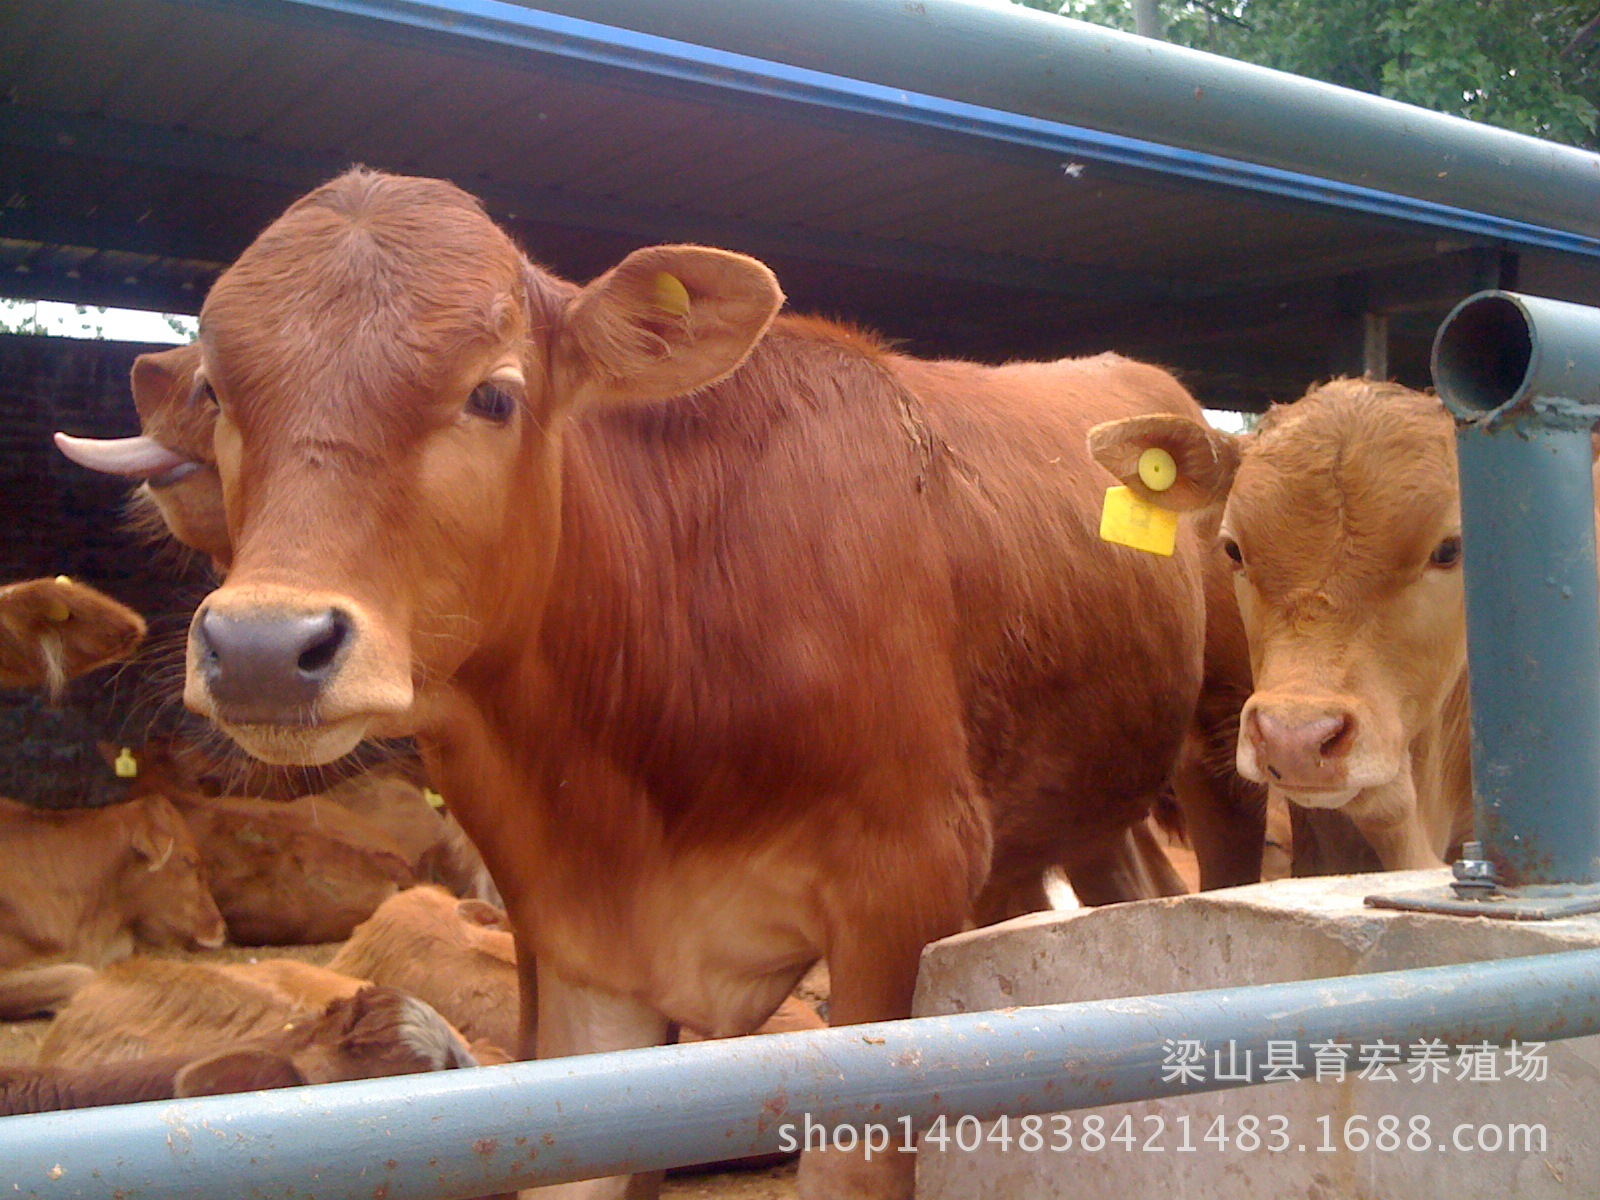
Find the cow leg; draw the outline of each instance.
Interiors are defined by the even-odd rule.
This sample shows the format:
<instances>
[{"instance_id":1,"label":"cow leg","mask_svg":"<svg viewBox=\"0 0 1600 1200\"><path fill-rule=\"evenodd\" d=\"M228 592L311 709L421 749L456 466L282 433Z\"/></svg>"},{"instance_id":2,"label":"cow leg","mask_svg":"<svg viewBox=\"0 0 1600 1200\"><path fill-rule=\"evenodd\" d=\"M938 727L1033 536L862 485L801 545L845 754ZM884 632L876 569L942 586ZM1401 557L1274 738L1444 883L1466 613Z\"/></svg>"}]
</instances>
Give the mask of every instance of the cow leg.
<instances>
[{"instance_id":1,"label":"cow leg","mask_svg":"<svg viewBox=\"0 0 1600 1200\"><path fill-rule=\"evenodd\" d=\"M1202 891L1258 883L1262 874L1266 834L1266 789L1237 775L1230 761L1220 764L1192 739L1181 757L1174 774L1174 796L1183 817L1184 830L1199 863ZM1227 748L1230 753L1237 734L1231 735Z\"/></svg>"},{"instance_id":2,"label":"cow leg","mask_svg":"<svg viewBox=\"0 0 1600 1200\"><path fill-rule=\"evenodd\" d=\"M1431 868L1446 866L1443 860L1435 851L1419 814L1414 812L1395 822L1364 821L1359 815L1354 822L1373 847L1386 871Z\"/></svg>"},{"instance_id":3,"label":"cow leg","mask_svg":"<svg viewBox=\"0 0 1600 1200\"><path fill-rule=\"evenodd\" d=\"M829 1021L830 1027L909 1018L922 950L927 943L960 931L968 922L977 875L964 860L966 847L926 847L923 854L908 838L903 844L863 857L881 871L829 904L829 942L827 953L831 986ZM857 1128L857 1150L809 1149L802 1153L799 1171L799 1200L911 1200L914 1194L916 1154L900 1152L902 1130L897 1122L889 1127L889 1147L868 1155L863 1148L866 1130Z\"/></svg>"},{"instance_id":4,"label":"cow leg","mask_svg":"<svg viewBox=\"0 0 1600 1200\"><path fill-rule=\"evenodd\" d=\"M573 984L549 971L538 971L536 1048L539 1059L664 1045L671 1039L673 1028L666 1017L636 1000ZM590 1180L523 1191L526 1200L657 1200L664 1173L655 1172Z\"/></svg>"},{"instance_id":5,"label":"cow leg","mask_svg":"<svg viewBox=\"0 0 1600 1200\"><path fill-rule=\"evenodd\" d=\"M1419 807L1414 782L1407 772L1394 782L1382 788L1369 789L1345 806L1344 810L1371 845L1386 871L1442 867L1446 865L1435 848Z\"/></svg>"},{"instance_id":6,"label":"cow leg","mask_svg":"<svg viewBox=\"0 0 1600 1200\"><path fill-rule=\"evenodd\" d=\"M831 989L828 1020L831 1027L909 1017L921 947L930 937L912 947L907 940L891 947L876 939L852 939L830 949L829 966ZM897 1124L890 1127L890 1146L869 1159L862 1151L820 1150L813 1148L802 1153L798 1181L799 1200L912 1200L915 1188L915 1154L898 1152L904 1138Z\"/></svg>"},{"instance_id":7,"label":"cow leg","mask_svg":"<svg viewBox=\"0 0 1600 1200\"><path fill-rule=\"evenodd\" d=\"M1099 844L1094 852L1073 854L1061 864L1081 904L1091 906L1186 894L1188 889L1155 838L1146 821L1140 821Z\"/></svg>"}]
</instances>

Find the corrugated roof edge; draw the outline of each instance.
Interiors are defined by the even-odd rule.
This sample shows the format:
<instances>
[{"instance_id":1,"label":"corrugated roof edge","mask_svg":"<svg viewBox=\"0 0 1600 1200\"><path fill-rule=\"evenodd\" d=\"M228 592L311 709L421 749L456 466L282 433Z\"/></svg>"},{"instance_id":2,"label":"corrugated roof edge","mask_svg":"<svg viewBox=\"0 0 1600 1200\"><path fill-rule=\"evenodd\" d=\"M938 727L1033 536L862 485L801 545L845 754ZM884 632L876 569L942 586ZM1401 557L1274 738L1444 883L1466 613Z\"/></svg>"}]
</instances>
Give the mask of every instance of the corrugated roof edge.
<instances>
[{"instance_id":1,"label":"corrugated roof edge","mask_svg":"<svg viewBox=\"0 0 1600 1200\"><path fill-rule=\"evenodd\" d=\"M1600 237L1600 155L1256 66L1035 11L997 0L741 0L736 4L684 0L541 0L513 7L579 18L793 66L1187 150L1592 237ZM473 10L479 5L453 0L427 7Z\"/></svg>"}]
</instances>

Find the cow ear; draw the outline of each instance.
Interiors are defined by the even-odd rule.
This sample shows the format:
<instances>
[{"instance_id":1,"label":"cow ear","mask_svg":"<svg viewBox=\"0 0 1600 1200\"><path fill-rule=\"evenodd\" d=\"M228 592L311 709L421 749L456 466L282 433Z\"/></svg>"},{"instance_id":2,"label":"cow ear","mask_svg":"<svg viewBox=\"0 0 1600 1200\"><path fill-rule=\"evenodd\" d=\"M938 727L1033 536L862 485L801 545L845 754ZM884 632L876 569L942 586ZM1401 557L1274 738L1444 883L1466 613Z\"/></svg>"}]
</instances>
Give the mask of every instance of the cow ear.
<instances>
[{"instance_id":1,"label":"cow ear","mask_svg":"<svg viewBox=\"0 0 1600 1200\"><path fill-rule=\"evenodd\" d=\"M175 1076L174 1096L184 1098L272 1089L304 1085L306 1080L291 1059L280 1053L263 1049L235 1049L218 1052L182 1067Z\"/></svg>"},{"instance_id":2,"label":"cow ear","mask_svg":"<svg viewBox=\"0 0 1600 1200\"><path fill-rule=\"evenodd\" d=\"M457 901L457 914L464 922L492 929L510 931L509 921L506 913L488 902L471 898Z\"/></svg>"},{"instance_id":3,"label":"cow ear","mask_svg":"<svg viewBox=\"0 0 1600 1200\"><path fill-rule=\"evenodd\" d=\"M0 586L0 687L47 687L55 700L66 682L108 663L126 659L137 649L147 629L141 616L95 589L61 576Z\"/></svg>"},{"instance_id":4,"label":"cow ear","mask_svg":"<svg viewBox=\"0 0 1600 1200\"><path fill-rule=\"evenodd\" d=\"M211 462L214 458L210 434L216 415L211 405L195 403L196 380L201 366L201 349L197 342L167 350L142 354L135 359L130 376L131 388L144 435L196 461Z\"/></svg>"},{"instance_id":5,"label":"cow ear","mask_svg":"<svg viewBox=\"0 0 1600 1200\"><path fill-rule=\"evenodd\" d=\"M1240 461L1240 439L1183 416L1172 414L1149 414L1095 425L1088 433L1089 450L1098 463L1138 495L1154 505L1178 512L1200 510L1225 501ZM1154 490L1141 478L1140 461L1151 449L1166 451L1176 468L1176 478L1166 489Z\"/></svg>"},{"instance_id":6,"label":"cow ear","mask_svg":"<svg viewBox=\"0 0 1600 1200\"><path fill-rule=\"evenodd\" d=\"M785 299L773 273L763 263L736 253L695 246L658 246L635 251L616 267L580 291L567 306L557 347L558 364L574 374L575 391L603 400L648 402L685 394L718 382L739 366L766 331Z\"/></svg>"}]
</instances>

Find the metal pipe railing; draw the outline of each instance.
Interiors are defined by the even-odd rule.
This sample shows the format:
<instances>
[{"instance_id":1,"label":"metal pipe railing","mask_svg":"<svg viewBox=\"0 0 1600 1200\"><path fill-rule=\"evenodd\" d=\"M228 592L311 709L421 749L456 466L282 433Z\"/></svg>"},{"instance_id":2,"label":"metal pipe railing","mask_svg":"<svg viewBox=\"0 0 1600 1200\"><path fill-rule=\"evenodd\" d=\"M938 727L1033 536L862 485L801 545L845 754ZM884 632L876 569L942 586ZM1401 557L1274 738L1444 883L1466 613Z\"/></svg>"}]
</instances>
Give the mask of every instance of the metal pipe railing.
<instances>
[{"instance_id":1,"label":"metal pipe railing","mask_svg":"<svg viewBox=\"0 0 1600 1200\"><path fill-rule=\"evenodd\" d=\"M1477 838L1504 886L1600 883L1600 587L1597 582L1591 435L1600 410L1600 309L1493 290L1463 300L1440 327L1433 352L1433 374L1440 396L1457 419L1473 728L1472 749Z\"/></svg>"},{"instance_id":2,"label":"metal pipe railing","mask_svg":"<svg viewBox=\"0 0 1600 1200\"><path fill-rule=\"evenodd\" d=\"M449 1200L585 1178L716 1161L784 1148L784 1125L802 1143L806 1114L823 1127L886 1128L886 1153L897 1152L905 1125L920 1129L937 1117L1039 1114L1240 1086L1209 1073L1199 1084L1171 1071L1171 1042L1190 1040L1262 1061L1266 1042L1294 1040L1308 1060L1312 1043L1441 1040L1454 1044L1550 1041L1600 1033L1600 950L1252 987L1014 1009L215 1098L0 1119L0 1195L22 1200L289 1197Z\"/></svg>"}]
</instances>

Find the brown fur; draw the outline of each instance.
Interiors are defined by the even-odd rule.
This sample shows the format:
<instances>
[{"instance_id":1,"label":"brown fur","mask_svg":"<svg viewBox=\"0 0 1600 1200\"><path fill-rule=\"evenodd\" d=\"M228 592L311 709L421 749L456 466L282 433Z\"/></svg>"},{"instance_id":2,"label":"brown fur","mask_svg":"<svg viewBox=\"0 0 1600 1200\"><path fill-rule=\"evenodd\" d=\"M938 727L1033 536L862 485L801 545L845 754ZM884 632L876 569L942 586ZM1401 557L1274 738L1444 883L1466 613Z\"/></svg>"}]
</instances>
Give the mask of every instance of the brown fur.
<instances>
[{"instance_id":1,"label":"brown fur","mask_svg":"<svg viewBox=\"0 0 1600 1200\"><path fill-rule=\"evenodd\" d=\"M1437 399L1396 385L1345 378L1313 389L1301 402L1272 409L1251 438L1227 439L1238 462L1219 536L1237 554L1236 589L1256 686L1243 711L1237 758L1241 773L1270 784L1275 801L1293 800L1293 864L1296 875L1440 865L1472 832L1464 602L1459 565L1459 497L1452 423Z\"/></svg>"},{"instance_id":2,"label":"brown fur","mask_svg":"<svg viewBox=\"0 0 1600 1200\"><path fill-rule=\"evenodd\" d=\"M227 922L230 940L239 945L312 944L343 940L388 897L415 882L403 852L385 833L330 800L313 796L285 803L234 797L207 797L175 796L201 850L214 896Z\"/></svg>"},{"instance_id":3,"label":"brown fur","mask_svg":"<svg viewBox=\"0 0 1600 1200\"><path fill-rule=\"evenodd\" d=\"M89 586L61 577L32 580L0 587L0 687L43 687L54 701L59 699L67 682L94 669L132 656L146 633L146 624L137 613Z\"/></svg>"},{"instance_id":4,"label":"brown fur","mask_svg":"<svg viewBox=\"0 0 1600 1200\"><path fill-rule=\"evenodd\" d=\"M15 1021L58 1011L86 984L95 977L96 971L87 965L76 963L58 963L0 972L0 1020Z\"/></svg>"},{"instance_id":5,"label":"brown fur","mask_svg":"<svg viewBox=\"0 0 1600 1200\"><path fill-rule=\"evenodd\" d=\"M514 943L503 916L477 901L459 901L435 886L412 887L388 900L352 934L330 964L329 969L408 991L435 1007L470 1040L483 1039L508 1049L517 1047L518 983Z\"/></svg>"},{"instance_id":6,"label":"brown fur","mask_svg":"<svg viewBox=\"0 0 1600 1200\"><path fill-rule=\"evenodd\" d=\"M136 945L220 945L224 930L192 837L174 807L161 797L149 796L98 809L40 810L0 798L0 969L66 961L96 966L128 955Z\"/></svg>"},{"instance_id":7,"label":"brown fur","mask_svg":"<svg viewBox=\"0 0 1600 1200\"><path fill-rule=\"evenodd\" d=\"M1121 852L1166 782L1192 711L1202 669L1201 547L1187 528L1172 560L1104 544L1095 533L1107 478L1086 455L1086 431L1098 421L1156 411L1199 416L1195 402L1163 371L1115 357L993 368L907 359L823 322L770 319L782 295L762 266L694 246L643 250L582 291L529 265L465 194L438 183L351 173L296 203L219 281L205 305L201 348L157 363L170 377L198 369L222 401L214 438L233 556L229 578L207 607L236 614L338 606L355 632L338 674L318 699L316 726L233 727L193 671L186 698L263 757L322 762L367 732L412 732L505 896L524 952L524 1050L550 1054L661 1040L673 1021L720 1035L759 1027L817 955L831 960L834 1024L906 1016L921 946L1037 884L1049 864L1082 870ZM901 1196L906 1165L845 1163L803 1185ZM499 427L462 408L479 382L515 370L518 412ZM659 285L664 274L691 298L685 314Z\"/></svg>"},{"instance_id":8,"label":"brown fur","mask_svg":"<svg viewBox=\"0 0 1600 1200\"><path fill-rule=\"evenodd\" d=\"M411 998L390 989L369 987L286 1021L281 1016L249 1037L222 1037L218 1048L205 1050L189 1045L173 1052L132 1056L118 1054L96 1060L78 1056L38 1067L0 1069L0 1115L188 1097L411 1073L474 1064L458 1036ZM416 1028L431 1021L438 1024L428 1051L419 1046Z\"/></svg>"},{"instance_id":9,"label":"brown fur","mask_svg":"<svg viewBox=\"0 0 1600 1200\"><path fill-rule=\"evenodd\" d=\"M379 769L358 775L322 793L326 799L344 807L384 833L400 847L417 881L442 884L454 895L499 902L481 858L456 821L445 812L435 810L424 797L423 788L400 771Z\"/></svg>"}]
</instances>

